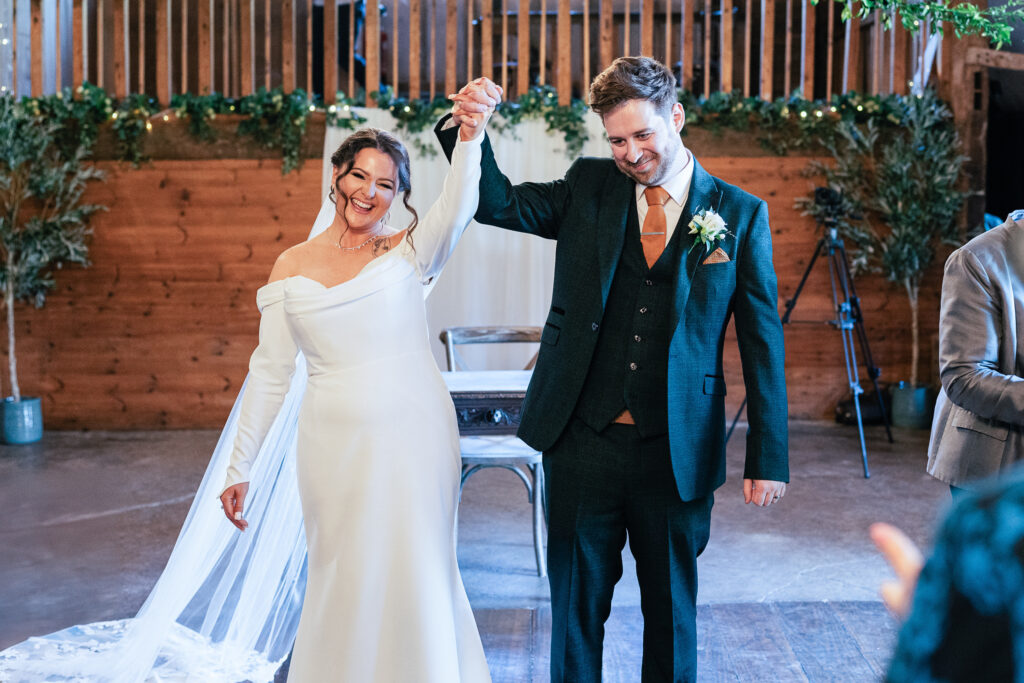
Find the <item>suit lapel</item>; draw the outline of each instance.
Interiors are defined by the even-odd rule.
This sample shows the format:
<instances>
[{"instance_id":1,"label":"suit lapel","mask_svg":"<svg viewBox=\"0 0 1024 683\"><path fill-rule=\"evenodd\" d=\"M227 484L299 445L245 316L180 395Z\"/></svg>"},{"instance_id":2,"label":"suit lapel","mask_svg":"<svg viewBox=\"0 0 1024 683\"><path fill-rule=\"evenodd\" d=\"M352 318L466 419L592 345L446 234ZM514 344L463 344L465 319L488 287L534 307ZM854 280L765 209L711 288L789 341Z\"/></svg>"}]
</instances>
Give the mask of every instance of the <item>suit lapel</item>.
<instances>
[{"instance_id":1,"label":"suit lapel","mask_svg":"<svg viewBox=\"0 0 1024 683\"><path fill-rule=\"evenodd\" d=\"M625 237L626 225L630 204L635 202L634 182L616 169L608 175L603 187L597 227L598 254L601 283L601 292L602 310L606 303L610 289L621 254Z\"/></svg>"},{"instance_id":2,"label":"suit lapel","mask_svg":"<svg viewBox=\"0 0 1024 683\"><path fill-rule=\"evenodd\" d=\"M675 231L681 231L679 247L683 251L676 280L676 290L674 298L673 317L671 323L673 331L678 325L689 297L690 286L698 265L705 255L705 247L699 245L691 249L696 237L690 235L688 226L697 211L711 209L718 212L721 194L713 177L704 170L693 156L694 170L689 193Z\"/></svg>"}]
</instances>

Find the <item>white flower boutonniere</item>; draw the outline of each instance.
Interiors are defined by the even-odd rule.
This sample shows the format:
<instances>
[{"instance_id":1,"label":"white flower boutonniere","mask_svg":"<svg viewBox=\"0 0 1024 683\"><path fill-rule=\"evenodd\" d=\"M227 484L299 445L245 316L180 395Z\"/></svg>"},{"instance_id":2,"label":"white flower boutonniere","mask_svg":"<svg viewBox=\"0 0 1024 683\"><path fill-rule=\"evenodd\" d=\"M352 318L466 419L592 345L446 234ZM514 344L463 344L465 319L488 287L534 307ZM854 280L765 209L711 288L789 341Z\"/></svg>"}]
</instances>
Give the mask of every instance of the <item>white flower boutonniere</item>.
<instances>
[{"instance_id":1,"label":"white flower boutonniere","mask_svg":"<svg viewBox=\"0 0 1024 683\"><path fill-rule=\"evenodd\" d=\"M716 242L723 240L725 236L731 234L727 229L727 224L718 213L711 209L699 209L688 225L690 234L696 236L691 246L691 250L700 243L709 249Z\"/></svg>"}]
</instances>

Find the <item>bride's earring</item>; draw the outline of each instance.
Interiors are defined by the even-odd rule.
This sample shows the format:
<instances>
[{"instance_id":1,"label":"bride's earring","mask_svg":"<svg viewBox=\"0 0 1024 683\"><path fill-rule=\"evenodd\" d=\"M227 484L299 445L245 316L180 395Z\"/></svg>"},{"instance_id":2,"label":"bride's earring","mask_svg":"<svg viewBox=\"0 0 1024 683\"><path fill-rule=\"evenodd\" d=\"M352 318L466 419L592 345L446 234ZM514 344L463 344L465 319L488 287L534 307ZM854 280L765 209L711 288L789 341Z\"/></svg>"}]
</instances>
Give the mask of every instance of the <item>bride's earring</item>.
<instances>
[{"instance_id":1,"label":"bride's earring","mask_svg":"<svg viewBox=\"0 0 1024 683\"><path fill-rule=\"evenodd\" d=\"M383 226L386 226L390 224L390 211L387 211L383 219Z\"/></svg>"}]
</instances>

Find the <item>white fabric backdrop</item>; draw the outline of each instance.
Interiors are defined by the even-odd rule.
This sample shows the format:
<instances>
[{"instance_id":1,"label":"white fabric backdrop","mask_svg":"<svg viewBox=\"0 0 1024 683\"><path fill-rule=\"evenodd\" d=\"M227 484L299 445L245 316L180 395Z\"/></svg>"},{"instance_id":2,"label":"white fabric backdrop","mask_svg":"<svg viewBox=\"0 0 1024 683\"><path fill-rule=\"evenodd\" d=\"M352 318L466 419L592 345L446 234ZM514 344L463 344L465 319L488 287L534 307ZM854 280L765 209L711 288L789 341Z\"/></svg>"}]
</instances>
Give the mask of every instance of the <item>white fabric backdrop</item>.
<instances>
[{"instance_id":1,"label":"white fabric backdrop","mask_svg":"<svg viewBox=\"0 0 1024 683\"><path fill-rule=\"evenodd\" d=\"M553 279L555 242L474 223L466 232L448 265L427 300L427 316L435 358L442 370L446 368L443 349L437 335L444 327L472 325L542 325L547 315ZM512 182L534 181L543 182L561 178L573 161L564 152L565 146L560 134L547 134L544 121L530 120L515 127L515 136L489 133L498 165ZM407 135L395 129L395 120L387 110L360 109L359 113L367 119L365 125L391 130L406 143L411 158L412 204L422 216L440 191L448 165L432 130L419 134L417 138L437 151L435 156L422 155L409 141ZM502 345L460 349L460 353L473 369L496 369L520 367L534 354L537 345ZM599 117L589 112L587 121L590 137L582 152L588 156L609 156L609 149ZM328 127L324 144L323 197L329 189L331 168L329 157L350 131ZM412 218L396 199L391 212L390 225L403 229Z\"/></svg>"}]
</instances>

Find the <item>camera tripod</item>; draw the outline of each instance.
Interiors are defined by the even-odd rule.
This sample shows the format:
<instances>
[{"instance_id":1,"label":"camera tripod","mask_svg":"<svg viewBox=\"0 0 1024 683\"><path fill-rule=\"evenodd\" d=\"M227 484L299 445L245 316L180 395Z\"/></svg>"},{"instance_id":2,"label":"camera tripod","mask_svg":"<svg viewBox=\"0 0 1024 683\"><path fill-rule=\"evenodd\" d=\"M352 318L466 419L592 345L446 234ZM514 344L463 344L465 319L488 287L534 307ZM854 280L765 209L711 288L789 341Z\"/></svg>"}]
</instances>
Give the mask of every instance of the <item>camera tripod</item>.
<instances>
[{"instance_id":1,"label":"camera tripod","mask_svg":"<svg viewBox=\"0 0 1024 683\"><path fill-rule=\"evenodd\" d=\"M835 320L826 321L840 331L842 339L847 379L852 393L860 441L864 478L870 478L860 402L860 395L864 393L859 380L859 369L854 339L859 341L868 375L873 384L889 442L893 442L889 421L877 380L882 371L874 363L864 325L862 312L851 274L844 243L839 239L834 217L823 220L824 234L817 244L813 254L793 295L785 304L785 311L781 320L782 324L788 324L799 297L816 262L821 254L827 256ZM726 436L728 442L746 406L746 397L736 414Z\"/></svg>"}]
</instances>

